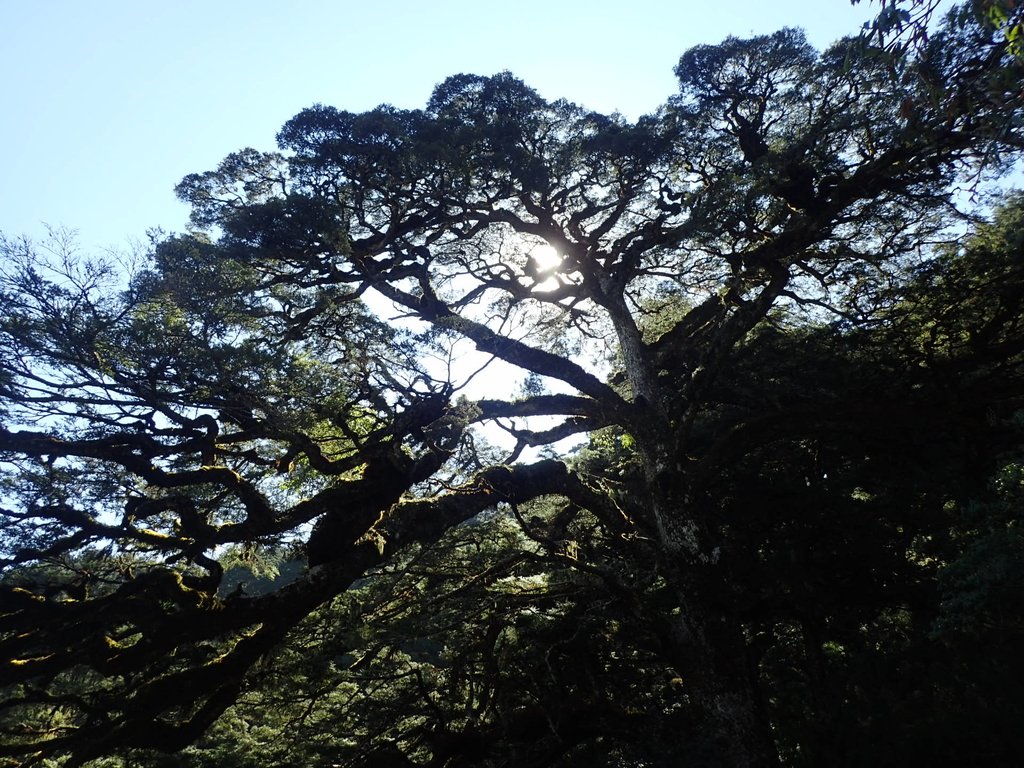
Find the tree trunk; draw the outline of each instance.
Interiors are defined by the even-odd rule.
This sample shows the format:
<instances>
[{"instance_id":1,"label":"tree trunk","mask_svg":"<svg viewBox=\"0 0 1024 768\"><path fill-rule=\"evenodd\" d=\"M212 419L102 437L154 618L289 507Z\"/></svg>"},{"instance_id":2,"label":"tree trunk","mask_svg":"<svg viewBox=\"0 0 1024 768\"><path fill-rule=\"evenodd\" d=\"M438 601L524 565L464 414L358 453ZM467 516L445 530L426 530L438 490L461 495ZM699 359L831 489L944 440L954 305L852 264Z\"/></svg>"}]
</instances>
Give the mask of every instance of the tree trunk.
<instances>
[{"instance_id":1,"label":"tree trunk","mask_svg":"<svg viewBox=\"0 0 1024 768\"><path fill-rule=\"evenodd\" d=\"M696 744L687 753L688 765L757 768L780 765L767 714L762 706L757 680L748 663L748 650L741 626L732 611L730 598L723 588L728 584L721 562L721 552L701 520L697 518L678 485L674 483L677 496L658 494L670 489L655 482L655 510L662 546L665 576L672 585L678 600L679 614L673 619L671 657L683 680L682 691L699 715Z\"/></svg>"},{"instance_id":2,"label":"tree trunk","mask_svg":"<svg viewBox=\"0 0 1024 768\"><path fill-rule=\"evenodd\" d=\"M738 623L726 614L712 611L701 605L700 595L679 587L680 612L673 625L673 660L683 679L682 691L698 714L697 739L687 754L687 765L760 768L779 765L778 755L766 713L762 707L756 679L750 674L744 637Z\"/></svg>"}]
</instances>

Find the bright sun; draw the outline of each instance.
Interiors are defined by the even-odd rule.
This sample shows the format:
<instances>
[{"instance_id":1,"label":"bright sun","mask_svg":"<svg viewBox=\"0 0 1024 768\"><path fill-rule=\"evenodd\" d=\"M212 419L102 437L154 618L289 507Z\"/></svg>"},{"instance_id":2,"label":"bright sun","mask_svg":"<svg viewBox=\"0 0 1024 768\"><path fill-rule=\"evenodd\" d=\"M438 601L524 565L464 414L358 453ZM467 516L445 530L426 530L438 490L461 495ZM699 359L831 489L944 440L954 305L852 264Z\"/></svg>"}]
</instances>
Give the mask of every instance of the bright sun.
<instances>
[{"instance_id":1,"label":"bright sun","mask_svg":"<svg viewBox=\"0 0 1024 768\"><path fill-rule=\"evenodd\" d=\"M560 284L555 275L563 260L561 255L550 244L543 243L535 246L529 250L526 270L529 277L534 280L533 289L539 291L550 291L556 289Z\"/></svg>"},{"instance_id":2,"label":"bright sun","mask_svg":"<svg viewBox=\"0 0 1024 768\"><path fill-rule=\"evenodd\" d=\"M562 258L553 246L544 243L536 246L529 251L529 256L532 257L540 271L545 272L551 271L557 268L562 262Z\"/></svg>"}]
</instances>

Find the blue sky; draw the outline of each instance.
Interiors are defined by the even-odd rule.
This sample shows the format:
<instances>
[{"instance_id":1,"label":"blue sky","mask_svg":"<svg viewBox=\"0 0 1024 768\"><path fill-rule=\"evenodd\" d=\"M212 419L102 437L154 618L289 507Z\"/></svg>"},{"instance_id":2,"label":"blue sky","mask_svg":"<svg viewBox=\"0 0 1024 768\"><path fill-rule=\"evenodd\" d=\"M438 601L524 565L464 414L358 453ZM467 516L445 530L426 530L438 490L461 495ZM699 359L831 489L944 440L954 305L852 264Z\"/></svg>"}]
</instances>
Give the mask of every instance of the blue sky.
<instances>
[{"instance_id":1,"label":"blue sky","mask_svg":"<svg viewBox=\"0 0 1024 768\"><path fill-rule=\"evenodd\" d=\"M248 145L271 150L278 128L297 111L317 101L357 111L385 102L408 108L422 107L435 83L456 72L487 74L509 69L548 98L564 97L599 111L619 110L632 118L657 108L675 89L672 67L690 46L801 25L817 47L858 28L878 8L867 1L852 7L848 0L734 0L728 4L691 0L522 0L516 3L457 0L355 2L240 0L0 0L0 232L41 237L46 223L78 230L82 246L122 248L156 225L172 232L185 227L188 212L173 196L173 186L187 173L211 169L225 154Z\"/></svg>"}]
</instances>

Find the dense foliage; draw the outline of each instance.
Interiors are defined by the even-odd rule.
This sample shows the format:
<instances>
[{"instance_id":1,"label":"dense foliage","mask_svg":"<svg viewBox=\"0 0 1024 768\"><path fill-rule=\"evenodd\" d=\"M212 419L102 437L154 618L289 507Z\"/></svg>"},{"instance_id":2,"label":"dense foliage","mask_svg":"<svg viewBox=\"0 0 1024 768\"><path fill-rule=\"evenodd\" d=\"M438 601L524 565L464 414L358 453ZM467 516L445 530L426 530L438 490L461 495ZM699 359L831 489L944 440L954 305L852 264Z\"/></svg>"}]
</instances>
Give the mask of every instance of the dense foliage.
<instances>
[{"instance_id":1,"label":"dense foliage","mask_svg":"<svg viewBox=\"0 0 1024 768\"><path fill-rule=\"evenodd\" d=\"M692 49L678 63L679 92L657 113L633 122L543 98L510 75L453 77L438 86L425 110L377 109L357 115L317 104L284 125L277 154L244 149L178 187L194 212L189 234L159 237L132 269L79 256L69 244L4 240L0 290L0 650L0 756L12 765L134 765L555 766L1005 764L1019 753L1021 631L1024 351L1024 198L1006 194L987 221L963 212L966 194L1011 165L1022 145L1022 65L1006 23L966 7L916 46L885 46L852 37L819 54L795 30Z\"/></svg>"}]
</instances>

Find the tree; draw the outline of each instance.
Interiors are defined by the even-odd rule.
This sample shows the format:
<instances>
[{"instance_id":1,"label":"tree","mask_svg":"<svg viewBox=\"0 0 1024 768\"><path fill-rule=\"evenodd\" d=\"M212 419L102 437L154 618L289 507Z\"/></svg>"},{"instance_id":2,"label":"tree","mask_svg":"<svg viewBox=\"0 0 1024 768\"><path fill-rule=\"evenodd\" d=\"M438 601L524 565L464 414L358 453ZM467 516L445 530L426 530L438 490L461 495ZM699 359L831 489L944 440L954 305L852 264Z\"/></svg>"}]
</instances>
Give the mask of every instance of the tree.
<instances>
[{"instance_id":1,"label":"tree","mask_svg":"<svg viewBox=\"0 0 1024 768\"><path fill-rule=\"evenodd\" d=\"M904 53L908 47L923 47L927 45L931 29L934 24L936 12L942 4L937 0L879 0L879 12L873 20L864 25L864 33L868 41L881 49L889 48ZM1024 52L1021 46L1022 22L1022 11L1014 0L973 0L956 8L955 15L962 21L971 16L975 22L996 32L1009 54L1020 58ZM861 0L851 0L851 4L857 4Z\"/></svg>"},{"instance_id":2,"label":"tree","mask_svg":"<svg viewBox=\"0 0 1024 768\"><path fill-rule=\"evenodd\" d=\"M796 31L699 47L683 55L677 70L681 92L658 113L633 122L546 100L510 75L454 76L438 86L424 111L381 107L358 115L318 105L289 121L278 136L279 154L243 149L213 171L186 177L178 192L192 205L195 231L155 240L151 260L125 283L107 266L58 252L43 260L26 243L4 241L0 449L8 466L3 503L5 576L0 594L8 723L0 753L30 762L34 756L70 755L68 765L139 747L175 752L196 741L260 674L261 666L335 600L497 510L520 521L520 552L544 550L595 581L564 598L592 596L598 582L629 611L651 643L637 640L641 680L671 671L673 695L688 724L675 758L708 765L773 765L780 759L764 691L780 675L750 632L764 622L750 577L767 558L758 500L736 493L750 477L792 494L786 474L796 466L819 483L827 451L810 451L805 433L826 427L857 439L834 453L829 500L867 488L877 466L852 462L857 450L872 454L894 418L908 433L936 416L936 400L917 401L919 386L875 398L877 434L860 424L853 388L830 398L828 375L854 377L858 358L839 354L833 370L787 370L778 357L792 342L827 350L829 334L793 334L794 327L865 328L894 321L892 291L934 243L953 236L955 184L1004 168L1021 144L1020 64L991 29L969 21L950 26L913 57L883 56L853 38L817 54ZM264 594L226 588L221 553L299 544L310 567L298 578ZM523 396L469 400L451 361L463 345L526 375ZM471 763L489 727L440 718L432 740L409 743L435 764L458 757ZM602 430L610 446L588 462L518 461L526 450ZM883 508L929 514L957 489L936 489L930 504L910 503L921 484L895 484ZM986 409L1001 413L1021 394L1015 368L978 393ZM574 554L564 532L584 518L601 532L595 565ZM568 675L596 675L610 639L593 636ZM336 636L357 645L359 611L332 613ZM582 710L610 722L617 705L594 686ZM1011 309L992 320L978 358L997 353ZM516 443L506 452L486 444L476 425L497 423ZM545 512L534 522L527 506L555 498L564 512ZM371 758L410 764L401 742ZM553 765L563 752L527 755L521 765ZM386 301L408 322L389 323L372 310ZM516 707L496 707L505 735L516 721ZM542 270L535 250L550 245L560 259ZM808 616L798 626L809 643L823 616ZM805 547L814 521L789 526ZM758 475L750 465L761 454L777 468ZM941 401L954 427L965 406ZM495 648L487 629L469 647ZM993 455L979 457L978 472L991 474ZM498 632L513 613L491 613Z\"/></svg>"}]
</instances>

